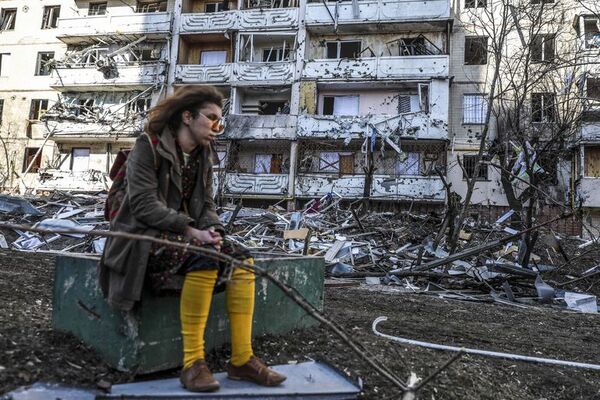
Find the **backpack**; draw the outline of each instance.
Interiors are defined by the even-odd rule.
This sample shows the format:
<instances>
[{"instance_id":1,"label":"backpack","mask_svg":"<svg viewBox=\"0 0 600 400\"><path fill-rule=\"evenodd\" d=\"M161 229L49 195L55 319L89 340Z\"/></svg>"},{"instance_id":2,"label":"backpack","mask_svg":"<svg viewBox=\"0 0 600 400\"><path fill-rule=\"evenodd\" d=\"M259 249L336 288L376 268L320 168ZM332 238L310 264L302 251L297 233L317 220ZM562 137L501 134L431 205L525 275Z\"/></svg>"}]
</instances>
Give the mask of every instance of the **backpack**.
<instances>
[{"instance_id":1,"label":"backpack","mask_svg":"<svg viewBox=\"0 0 600 400\"><path fill-rule=\"evenodd\" d=\"M127 160L130 150L121 150L117 155L115 160L109 172L109 176L112 181L105 203L104 214L105 220L110 221L118 214L124 199L127 192L126 169L127 171ZM157 154L156 149L159 140L156 136L143 132L142 135L145 135L150 143L153 154L155 170L158 171L160 167L160 158Z\"/></svg>"}]
</instances>

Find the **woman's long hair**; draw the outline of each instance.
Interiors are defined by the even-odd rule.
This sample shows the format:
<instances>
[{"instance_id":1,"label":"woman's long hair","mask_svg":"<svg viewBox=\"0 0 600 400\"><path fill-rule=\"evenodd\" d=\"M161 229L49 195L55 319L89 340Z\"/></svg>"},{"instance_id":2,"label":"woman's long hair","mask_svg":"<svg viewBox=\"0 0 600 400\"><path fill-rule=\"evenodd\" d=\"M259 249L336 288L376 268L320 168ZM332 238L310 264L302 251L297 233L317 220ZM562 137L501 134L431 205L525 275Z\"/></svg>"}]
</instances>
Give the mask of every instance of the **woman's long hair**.
<instances>
[{"instance_id":1,"label":"woman's long hair","mask_svg":"<svg viewBox=\"0 0 600 400\"><path fill-rule=\"evenodd\" d=\"M212 103L222 107L223 95L213 86L185 86L177 89L174 94L164 99L149 111L148 120L145 126L145 131L150 134L157 135L161 135L166 126L174 132L178 129L181 124L181 114L185 111L189 111L195 119L198 115L198 111L205 103Z\"/></svg>"}]
</instances>

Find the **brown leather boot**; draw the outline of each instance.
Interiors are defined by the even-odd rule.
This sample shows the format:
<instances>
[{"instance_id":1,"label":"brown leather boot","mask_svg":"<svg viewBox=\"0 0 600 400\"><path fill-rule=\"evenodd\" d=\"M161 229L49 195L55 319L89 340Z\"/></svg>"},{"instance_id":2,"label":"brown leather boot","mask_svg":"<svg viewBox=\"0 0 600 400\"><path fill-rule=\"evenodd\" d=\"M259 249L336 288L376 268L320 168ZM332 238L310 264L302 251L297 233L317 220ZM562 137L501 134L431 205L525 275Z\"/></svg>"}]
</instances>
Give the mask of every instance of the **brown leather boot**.
<instances>
[{"instance_id":1,"label":"brown leather boot","mask_svg":"<svg viewBox=\"0 0 600 400\"><path fill-rule=\"evenodd\" d=\"M218 381L213 376L204 360L197 360L189 367L181 371L180 380L185 389L194 392L209 392L218 390L220 386Z\"/></svg>"},{"instance_id":2,"label":"brown leather boot","mask_svg":"<svg viewBox=\"0 0 600 400\"><path fill-rule=\"evenodd\" d=\"M246 380L265 386L277 386L287 379L287 377L267 367L264 362L257 357L252 356L248 362L242 366L236 367L229 363L227 368L228 378L235 380Z\"/></svg>"}]
</instances>

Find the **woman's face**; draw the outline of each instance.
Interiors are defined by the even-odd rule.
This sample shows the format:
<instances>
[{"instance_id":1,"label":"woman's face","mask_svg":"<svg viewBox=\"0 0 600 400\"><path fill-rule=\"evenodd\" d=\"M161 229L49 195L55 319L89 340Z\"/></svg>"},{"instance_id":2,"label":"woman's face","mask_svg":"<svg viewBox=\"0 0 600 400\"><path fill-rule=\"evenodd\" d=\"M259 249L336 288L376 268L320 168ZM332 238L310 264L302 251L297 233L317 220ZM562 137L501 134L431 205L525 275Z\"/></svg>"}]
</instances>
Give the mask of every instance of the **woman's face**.
<instances>
[{"instance_id":1,"label":"woman's face","mask_svg":"<svg viewBox=\"0 0 600 400\"><path fill-rule=\"evenodd\" d=\"M188 126L190 130L193 139L199 146L209 146L221 132L219 128L222 115L221 107L212 103L208 103L198 110L198 114L195 119L194 117L189 118Z\"/></svg>"}]
</instances>

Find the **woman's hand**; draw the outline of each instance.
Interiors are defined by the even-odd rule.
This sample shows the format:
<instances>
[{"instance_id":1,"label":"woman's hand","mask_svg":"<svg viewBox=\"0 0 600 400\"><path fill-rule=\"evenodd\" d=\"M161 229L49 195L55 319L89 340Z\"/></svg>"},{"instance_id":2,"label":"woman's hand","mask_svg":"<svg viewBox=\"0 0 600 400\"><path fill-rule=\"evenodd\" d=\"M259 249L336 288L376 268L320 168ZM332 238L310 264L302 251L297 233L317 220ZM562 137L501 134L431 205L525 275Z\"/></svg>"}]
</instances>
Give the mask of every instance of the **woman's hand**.
<instances>
[{"instance_id":1,"label":"woman's hand","mask_svg":"<svg viewBox=\"0 0 600 400\"><path fill-rule=\"evenodd\" d=\"M188 226L185 231L185 233L187 236L197 240L202 244L209 244L215 247L216 251L220 251L223 238L222 237L219 232L215 231L214 228L210 228L207 230L201 230Z\"/></svg>"}]
</instances>

